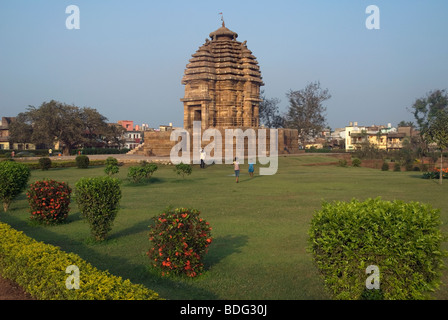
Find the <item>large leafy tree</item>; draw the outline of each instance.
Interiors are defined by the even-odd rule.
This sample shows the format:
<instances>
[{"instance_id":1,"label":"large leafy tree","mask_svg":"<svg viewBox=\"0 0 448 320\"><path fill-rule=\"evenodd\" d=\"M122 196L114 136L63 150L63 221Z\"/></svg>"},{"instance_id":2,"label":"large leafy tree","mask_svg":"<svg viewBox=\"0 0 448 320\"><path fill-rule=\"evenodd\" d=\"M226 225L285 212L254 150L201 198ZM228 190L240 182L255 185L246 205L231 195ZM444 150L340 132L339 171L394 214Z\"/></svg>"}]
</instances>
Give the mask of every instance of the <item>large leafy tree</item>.
<instances>
[{"instance_id":1,"label":"large leafy tree","mask_svg":"<svg viewBox=\"0 0 448 320\"><path fill-rule=\"evenodd\" d=\"M70 150L79 146L95 146L101 141L105 143L103 137L110 136L110 128L105 121L108 119L101 115L97 110L90 108L81 108L52 100L49 102L45 102L39 107L29 106L26 112L20 113L10 127L10 132L11 140L17 142L30 142L36 144L54 145L56 142L60 142L62 146L64 155L70 154Z\"/></svg>"},{"instance_id":2,"label":"large leafy tree","mask_svg":"<svg viewBox=\"0 0 448 320\"><path fill-rule=\"evenodd\" d=\"M286 114L285 121L285 127L299 129L299 137L304 144L309 135L315 135L325 127L326 121L325 115L326 109L323 104L323 102L331 98L331 96L328 89L322 89L319 82L312 83L309 83L304 89L296 91L292 90L286 94L289 101L289 108Z\"/></svg>"}]
</instances>

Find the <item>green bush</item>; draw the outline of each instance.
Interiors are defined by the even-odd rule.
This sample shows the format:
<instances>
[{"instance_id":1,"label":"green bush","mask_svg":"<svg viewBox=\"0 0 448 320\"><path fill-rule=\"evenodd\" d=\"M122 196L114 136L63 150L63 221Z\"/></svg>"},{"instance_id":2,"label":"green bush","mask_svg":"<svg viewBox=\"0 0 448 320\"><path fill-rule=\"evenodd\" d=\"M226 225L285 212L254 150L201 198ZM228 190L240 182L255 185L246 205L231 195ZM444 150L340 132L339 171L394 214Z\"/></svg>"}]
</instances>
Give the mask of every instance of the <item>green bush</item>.
<instances>
[{"instance_id":1,"label":"green bush","mask_svg":"<svg viewBox=\"0 0 448 320\"><path fill-rule=\"evenodd\" d=\"M176 164L174 170L177 174L182 176L182 178L185 178L186 175L190 175L192 172L192 166L188 164L185 164L181 162L182 163Z\"/></svg>"},{"instance_id":2,"label":"green bush","mask_svg":"<svg viewBox=\"0 0 448 320\"><path fill-rule=\"evenodd\" d=\"M72 191L68 184L64 182L60 182L53 180L43 180L41 181L37 181L31 184L27 193L28 202L29 202L31 216L30 219L45 224L57 224L65 222L66 219L70 210L69 206L70 204L70 196Z\"/></svg>"},{"instance_id":3,"label":"green bush","mask_svg":"<svg viewBox=\"0 0 448 320\"><path fill-rule=\"evenodd\" d=\"M361 165L361 160L359 158L356 158L352 159L352 166L355 167L360 167Z\"/></svg>"},{"instance_id":4,"label":"green bush","mask_svg":"<svg viewBox=\"0 0 448 320\"><path fill-rule=\"evenodd\" d=\"M90 162L88 156L84 155L78 155L75 159L76 163L78 168L83 169L89 168L88 167Z\"/></svg>"},{"instance_id":5,"label":"green bush","mask_svg":"<svg viewBox=\"0 0 448 320\"><path fill-rule=\"evenodd\" d=\"M0 275L17 283L36 299L41 300L162 300L157 293L139 284L134 284L129 281L113 275L106 271L101 271L90 264L74 253L66 253L57 247L37 241L14 229L8 225L0 222L0 233L2 237L0 244ZM66 268L73 265L79 268L79 289L68 289L66 283L69 275Z\"/></svg>"},{"instance_id":6,"label":"green bush","mask_svg":"<svg viewBox=\"0 0 448 320\"><path fill-rule=\"evenodd\" d=\"M343 159L340 159L338 162L338 166L341 167L347 167L347 160Z\"/></svg>"},{"instance_id":7,"label":"green bush","mask_svg":"<svg viewBox=\"0 0 448 320\"><path fill-rule=\"evenodd\" d=\"M391 202L375 198L361 202L357 200L346 202L323 203L321 210L315 213L309 231L309 249L330 293L337 299L359 299L380 296L384 299L423 299L428 297L428 293L437 288L441 282L440 278L443 265L443 258L447 254L440 249L444 238L439 228L441 223L439 210L432 209L429 205L416 202L406 203L398 200ZM378 266L380 274L380 293L366 292L366 268L370 265Z\"/></svg>"},{"instance_id":8,"label":"green bush","mask_svg":"<svg viewBox=\"0 0 448 320\"><path fill-rule=\"evenodd\" d=\"M210 224L200 217L200 212L194 209L180 208L172 210L168 210L160 215L153 218L154 223L150 228L149 240L151 241L152 247L147 254L151 260L154 267L162 269L162 275L177 274L187 275L189 277L195 277L203 272L203 266L202 259L212 241Z\"/></svg>"},{"instance_id":9,"label":"green bush","mask_svg":"<svg viewBox=\"0 0 448 320\"><path fill-rule=\"evenodd\" d=\"M30 177L30 169L26 165L13 161L2 161L0 164L0 199L3 203L3 207L5 212L7 211L13 199L19 195L27 186L28 181Z\"/></svg>"},{"instance_id":10,"label":"green bush","mask_svg":"<svg viewBox=\"0 0 448 320\"><path fill-rule=\"evenodd\" d=\"M381 169L383 171L388 171L389 169L389 164L387 162L383 162Z\"/></svg>"},{"instance_id":11,"label":"green bush","mask_svg":"<svg viewBox=\"0 0 448 320\"><path fill-rule=\"evenodd\" d=\"M52 164L51 159L47 157L43 157L39 159L39 167L44 171L49 170L51 168Z\"/></svg>"},{"instance_id":12,"label":"green bush","mask_svg":"<svg viewBox=\"0 0 448 320\"><path fill-rule=\"evenodd\" d=\"M116 158L112 157L108 157L106 160L106 164L105 173L112 177L113 174L117 174L119 171L118 161Z\"/></svg>"},{"instance_id":13,"label":"green bush","mask_svg":"<svg viewBox=\"0 0 448 320\"><path fill-rule=\"evenodd\" d=\"M394 171L396 172L400 172L401 170L401 166L397 161L394 165Z\"/></svg>"},{"instance_id":14,"label":"green bush","mask_svg":"<svg viewBox=\"0 0 448 320\"><path fill-rule=\"evenodd\" d=\"M139 166L135 166L129 167L128 172L128 177L133 180L132 181L137 183L138 182L142 181L144 179L149 179L158 168L156 164L143 161Z\"/></svg>"},{"instance_id":15,"label":"green bush","mask_svg":"<svg viewBox=\"0 0 448 320\"><path fill-rule=\"evenodd\" d=\"M77 203L82 215L88 222L90 226L92 234L98 242L106 238L111 229L115 218L119 209L119 204L121 197L120 180L106 176L105 177L85 178L81 178L75 185L75 191Z\"/></svg>"}]
</instances>

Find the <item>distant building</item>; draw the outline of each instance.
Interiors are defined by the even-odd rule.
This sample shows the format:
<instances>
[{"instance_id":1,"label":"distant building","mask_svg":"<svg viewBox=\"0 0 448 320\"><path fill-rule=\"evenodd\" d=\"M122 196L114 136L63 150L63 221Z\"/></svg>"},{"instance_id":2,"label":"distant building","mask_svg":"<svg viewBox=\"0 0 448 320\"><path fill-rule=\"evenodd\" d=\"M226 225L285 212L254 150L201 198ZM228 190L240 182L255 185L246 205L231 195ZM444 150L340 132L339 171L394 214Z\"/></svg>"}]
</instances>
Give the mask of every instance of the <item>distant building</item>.
<instances>
[{"instance_id":1,"label":"distant building","mask_svg":"<svg viewBox=\"0 0 448 320\"><path fill-rule=\"evenodd\" d=\"M1 118L0 129L0 149L5 150L9 150L10 148L9 135L9 127L10 123L15 119L11 117L3 117Z\"/></svg>"},{"instance_id":2,"label":"distant building","mask_svg":"<svg viewBox=\"0 0 448 320\"><path fill-rule=\"evenodd\" d=\"M134 126L133 121L127 120L122 120L118 121L118 124L122 126L128 131L132 131L134 130Z\"/></svg>"},{"instance_id":3,"label":"distant building","mask_svg":"<svg viewBox=\"0 0 448 320\"><path fill-rule=\"evenodd\" d=\"M376 146L378 149L387 151L392 150L399 150L403 148L403 142L406 137L410 137L414 135L414 133L411 127L404 127L396 128L392 127L390 123L386 126L359 126L357 122L350 122L349 126L345 126L345 151L354 151L361 148L363 144L369 143L371 145Z\"/></svg>"},{"instance_id":4,"label":"distant building","mask_svg":"<svg viewBox=\"0 0 448 320\"><path fill-rule=\"evenodd\" d=\"M134 122L130 120L121 120L117 122L117 123L127 130L123 133L124 147L131 150L136 148L141 144L143 143L143 132L144 128L149 129L148 125L146 124L141 125L143 126L135 125L134 127Z\"/></svg>"},{"instance_id":5,"label":"distant building","mask_svg":"<svg viewBox=\"0 0 448 320\"><path fill-rule=\"evenodd\" d=\"M15 121L15 117L3 117L1 118L0 129L0 149L5 150L35 150L36 148L35 144L29 143L11 143L10 140L9 128L11 123Z\"/></svg>"}]
</instances>

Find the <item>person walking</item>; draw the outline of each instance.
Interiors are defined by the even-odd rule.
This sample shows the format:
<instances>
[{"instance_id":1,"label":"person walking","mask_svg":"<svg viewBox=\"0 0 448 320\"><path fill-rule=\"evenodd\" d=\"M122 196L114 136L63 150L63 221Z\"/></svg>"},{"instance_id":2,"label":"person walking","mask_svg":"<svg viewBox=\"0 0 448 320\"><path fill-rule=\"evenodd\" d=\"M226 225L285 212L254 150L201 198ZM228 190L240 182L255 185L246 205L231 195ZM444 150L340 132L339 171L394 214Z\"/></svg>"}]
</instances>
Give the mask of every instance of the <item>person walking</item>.
<instances>
[{"instance_id":1,"label":"person walking","mask_svg":"<svg viewBox=\"0 0 448 320\"><path fill-rule=\"evenodd\" d=\"M236 156L234 159L233 165L234 163L234 170L236 179L236 183L239 183L239 174L240 170L239 165L239 161L238 163Z\"/></svg>"},{"instance_id":2,"label":"person walking","mask_svg":"<svg viewBox=\"0 0 448 320\"><path fill-rule=\"evenodd\" d=\"M201 161L200 166L201 168L205 168L205 160L206 154L203 148L201 148L200 155L200 159Z\"/></svg>"},{"instance_id":3,"label":"person walking","mask_svg":"<svg viewBox=\"0 0 448 320\"><path fill-rule=\"evenodd\" d=\"M249 167L248 171L251 178L253 177L254 171L254 163L249 163Z\"/></svg>"}]
</instances>

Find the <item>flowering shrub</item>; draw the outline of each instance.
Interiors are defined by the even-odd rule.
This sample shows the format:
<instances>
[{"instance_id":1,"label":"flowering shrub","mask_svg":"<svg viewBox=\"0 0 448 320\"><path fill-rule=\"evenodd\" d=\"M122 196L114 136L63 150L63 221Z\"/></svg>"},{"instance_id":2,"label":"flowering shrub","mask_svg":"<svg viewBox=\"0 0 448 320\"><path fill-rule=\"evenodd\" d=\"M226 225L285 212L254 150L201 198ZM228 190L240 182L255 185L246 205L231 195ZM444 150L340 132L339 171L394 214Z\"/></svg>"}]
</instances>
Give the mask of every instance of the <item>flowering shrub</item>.
<instances>
[{"instance_id":1,"label":"flowering shrub","mask_svg":"<svg viewBox=\"0 0 448 320\"><path fill-rule=\"evenodd\" d=\"M169 210L152 219L156 223L150 227L149 239L152 243L152 247L147 254L152 261L153 266L162 269L162 275L177 274L183 274L189 277L195 277L201 274L204 269L202 259L212 241L211 232L211 228L207 222L199 216L200 212L194 209L180 208Z\"/></svg>"},{"instance_id":2,"label":"flowering shrub","mask_svg":"<svg viewBox=\"0 0 448 320\"><path fill-rule=\"evenodd\" d=\"M67 183L50 180L44 180L42 181L37 181L31 184L27 194L28 200L30 207L31 219L41 223L52 224L63 223L67 217L70 210L69 206L70 202L71 189Z\"/></svg>"},{"instance_id":3,"label":"flowering shrub","mask_svg":"<svg viewBox=\"0 0 448 320\"><path fill-rule=\"evenodd\" d=\"M423 173L423 178L426 179L439 179L440 177L440 169L435 167L433 171ZM442 178L446 179L447 177L448 179L448 168L444 168L446 169L442 169Z\"/></svg>"}]
</instances>

